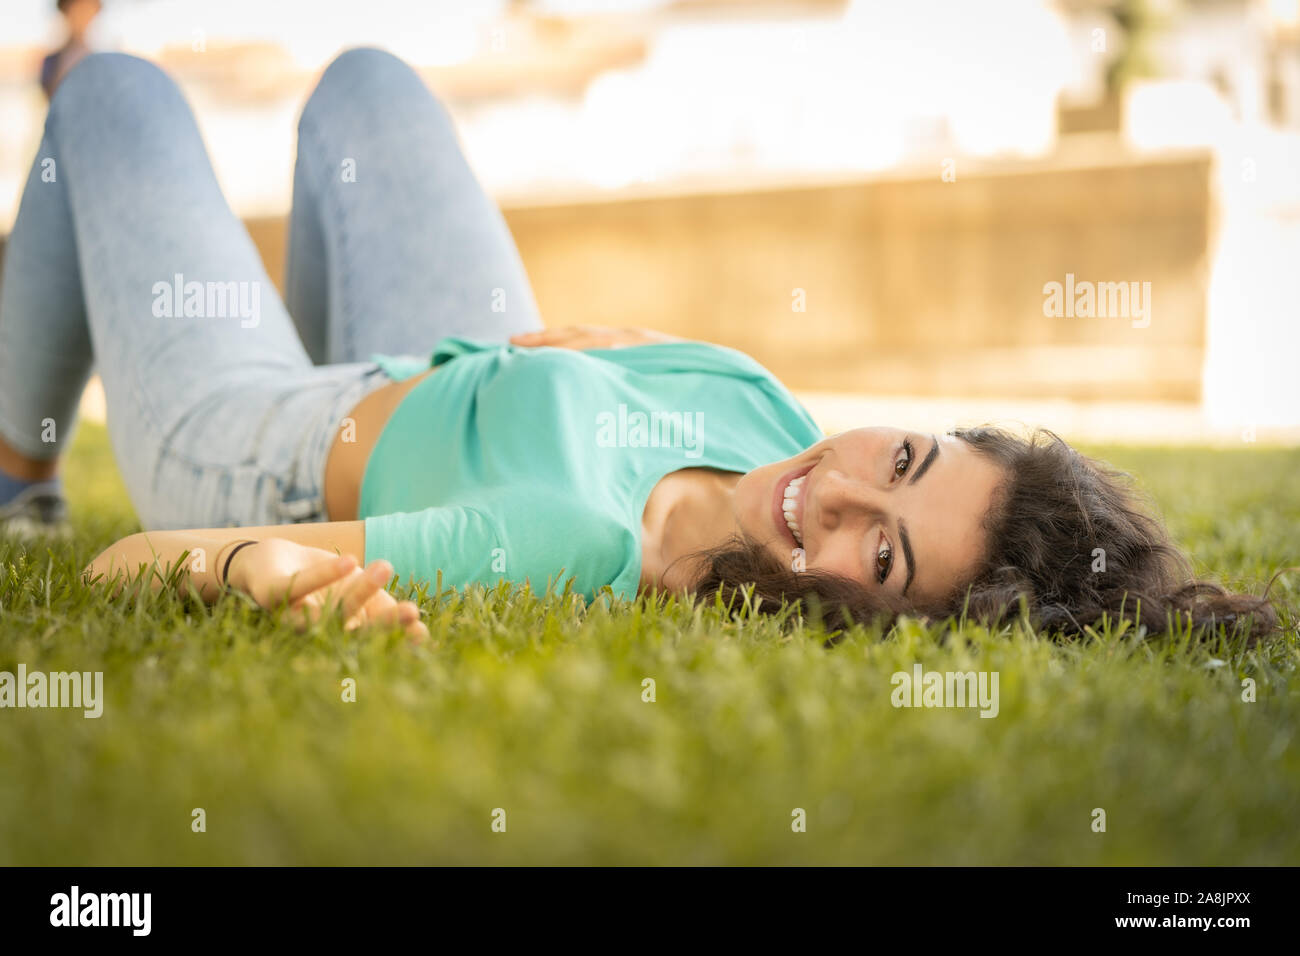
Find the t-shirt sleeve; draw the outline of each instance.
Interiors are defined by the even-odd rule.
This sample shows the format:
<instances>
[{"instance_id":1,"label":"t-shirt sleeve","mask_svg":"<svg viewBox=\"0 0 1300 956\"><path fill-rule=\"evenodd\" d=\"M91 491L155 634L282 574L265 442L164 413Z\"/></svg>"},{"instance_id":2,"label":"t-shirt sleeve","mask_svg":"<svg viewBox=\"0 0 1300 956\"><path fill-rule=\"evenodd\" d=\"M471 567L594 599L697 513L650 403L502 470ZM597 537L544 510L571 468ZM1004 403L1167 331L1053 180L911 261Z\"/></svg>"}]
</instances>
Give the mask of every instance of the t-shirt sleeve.
<instances>
[{"instance_id":1,"label":"t-shirt sleeve","mask_svg":"<svg viewBox=\"0 0 1300 956\"><path fill-rule=\"evenodd\" d=\"M494 502L489 509L466 506L438 506L416 511L366 517L365 562L383 558L392 563L400 581L436 582L441 571L443 586L460 589L473 584L492 586L503 580L520 585L528 583L537 594L551 586L560 591L572 579L574 590L590 600L603 586L614 586L617 596L634 597L640 564L639 545L633 536L612 521L603 521L561 499L544 496L519 495L509 502Z\"/></svg>"},{"instance_id":2,"label":"t-shirt sleeve","mask_svg":"<svg viewBox=\"0 0 1300 956\"><path fill-rule=\"evenodd\" d=\"M487 514L470 507L432 507L416 512L401 512L365 518L365 561L389 560L402 583L410 580L436 582L441 571L443 586L463 587L475 583L490 585L506 577L504 573L492 571L494 566L501 567L505 543L497 523Z\"/></svg>"}]
</instances>

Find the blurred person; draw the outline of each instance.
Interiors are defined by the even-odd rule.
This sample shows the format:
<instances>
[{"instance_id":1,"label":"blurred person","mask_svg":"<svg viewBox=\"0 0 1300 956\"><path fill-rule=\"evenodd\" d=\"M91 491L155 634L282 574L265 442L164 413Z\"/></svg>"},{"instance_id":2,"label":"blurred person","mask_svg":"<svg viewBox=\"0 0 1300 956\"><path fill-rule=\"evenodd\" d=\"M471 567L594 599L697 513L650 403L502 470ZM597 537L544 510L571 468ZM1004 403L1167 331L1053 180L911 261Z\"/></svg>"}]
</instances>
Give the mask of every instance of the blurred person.
<instances>
[{"instance_id":1,"label":"blurred person","mask_svg":"<svg viewBox=\"0 0 1300 956\"><path fill-rule=\"evenodd\" d=\"M40 71L40 83L48 99L52 98L57 87L69 70L90 52L86 37L91 24L102 9L101 0L57 0L56 7L66 22L69 37L63 46L43 59Z\"/></svg>"},{"instance_id":2,"label":"blurred person","mask_svg":"<svg viewBox=\"0 0 1300 956\"><path fill-rule=\"evenodd\" d=\"M87 578L117 581L153 565L153 588L187 555L204 554L177 578L209 600L234 587L268 609L287 601L302 619L339 612L349 627L378 622L425 633L417 606L386 591L393 574L426 583L567 585L588 598L669 592L747 600L772 613L787 602L836 626L905 613L941 617L965 613L995 625L1025 610L1045 626L1077 631L1105 614L1133 616L1156 632L1187 616L1198 624L1243 622L1260 634L1277 622L1269 602L1196 581L1157 517L1120 476L1045 432L1023 437L985 427L938 436L898 427L865 427L827 438L785 387L743 352L644 330L542 327L523 266L502 217L465 164L447 113L408 65L380 50L349 50L326 69L299 120L284 302L275 292L250 238L221 195L192 116L177 88L155 65L120 54L93 54L72 71L54 99L38 156L58 159L58 188L41 182L35 165L13 230L0 298L0 521L33 532L65 522L57 467L93 360L104 382L113 450L144 530L116 542L86 567ZM1105 574L1090 569L1097 546L1110 556Z\"/></svg>"}]
</instances>

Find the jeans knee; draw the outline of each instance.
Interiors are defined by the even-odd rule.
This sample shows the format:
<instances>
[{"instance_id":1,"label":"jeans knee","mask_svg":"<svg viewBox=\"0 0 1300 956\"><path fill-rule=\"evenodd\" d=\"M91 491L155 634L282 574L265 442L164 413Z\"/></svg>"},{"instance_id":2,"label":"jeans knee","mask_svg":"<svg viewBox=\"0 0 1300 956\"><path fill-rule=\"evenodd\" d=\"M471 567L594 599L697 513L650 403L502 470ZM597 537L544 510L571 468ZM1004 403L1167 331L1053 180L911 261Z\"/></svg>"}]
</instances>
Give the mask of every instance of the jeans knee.
<instances>
[{"instance_id":1,"label":"jeans knee","mask_svg":"<svg viewBox=\"0 0 1300 956\"><path fill-rule=\"evenodd\" d=\"M337 82L350 85L368 80L374 77L415 76L414 70L404 61L390 52L375 47L355 47L342 52L333 59L322 75L321 84Z\"/></svg>"},{"instance_id":2,"label":"jeans knee","mask_svg":"<svg viewBox=\"0 0 1300 956\"><path fill-rule=\"evenodd\" d=\"M133 108L136 104L157 105L161 94L179 94L174 82L160 67L144 59L123 53L92 53L78 62L60 84L50 104L49 119L53 121L63 114L91 111L98 115Z\"/></svg>"},{"instance_id":3,"label":"jeans knee","mask_svg":"<svg viewBox=\"0 0 1300 956\"><path fill-rule=\"evenodd\" d=\"M382 109L385 104L406 93L415 92L423 96L432 95L418 75L408 64L393 54L377 48L361 47L343 51L326 68L305 106L300 123L314 113L329 106L352 106L368 111Z\"/></svg>"}]
</instances>

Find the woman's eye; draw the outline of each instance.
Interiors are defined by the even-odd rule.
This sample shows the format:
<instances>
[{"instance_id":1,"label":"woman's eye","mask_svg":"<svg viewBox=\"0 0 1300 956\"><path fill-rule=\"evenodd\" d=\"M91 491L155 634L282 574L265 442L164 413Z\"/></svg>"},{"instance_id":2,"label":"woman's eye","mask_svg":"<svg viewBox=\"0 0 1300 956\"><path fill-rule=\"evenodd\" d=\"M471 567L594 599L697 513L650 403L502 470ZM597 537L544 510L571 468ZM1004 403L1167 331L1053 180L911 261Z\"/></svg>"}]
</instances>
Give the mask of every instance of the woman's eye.
<instances>
[{"instance_id":1,"label":"woman's eye","mask_svg":"<svg viewBox=\"0 0 1300 956\"><path fill-rule=\"evenodd\" d=\"M892 549L887 542L882 542L877 553L877 578L879 582L883 584L887 577L892 566Z\"/></svg>"},{"instance_id":2,"label":"woman's eye","mask_svg":"<svg viewBox=\"0 0 1300 956\"><path fill-rule=\"evenodd\" d=\"M903 444L903 454L899 456L895 463L895 477L900 478L904 476L910 468L914 455L913 447L910 440L905 440Z\"/></svg>"}]
</instances>

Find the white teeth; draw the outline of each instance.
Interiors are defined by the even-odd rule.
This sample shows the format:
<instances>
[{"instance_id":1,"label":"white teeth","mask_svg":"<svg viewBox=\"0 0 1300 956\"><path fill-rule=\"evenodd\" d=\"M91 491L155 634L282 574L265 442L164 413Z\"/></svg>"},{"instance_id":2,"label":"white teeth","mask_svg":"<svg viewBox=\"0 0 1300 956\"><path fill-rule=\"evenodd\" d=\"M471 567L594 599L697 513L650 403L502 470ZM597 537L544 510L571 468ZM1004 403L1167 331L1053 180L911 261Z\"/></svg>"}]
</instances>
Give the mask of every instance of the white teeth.
<instances>
[{"instance_id":1,"label":"white teeth","mask_svg":"<svg viewBox=\"0 0 1300 956\"><path fill-rule=\"evenodd\" d=\"M806 475L790 481L783 493L783 513L787 526L798 544L802 546L802 534L796 516L801 487Z\"/></svg>"}]
</instances>

